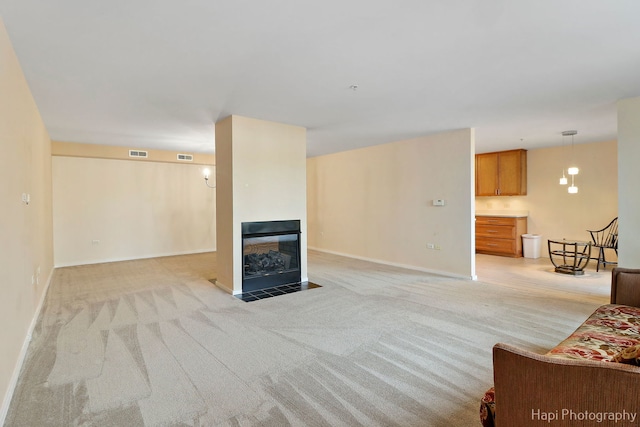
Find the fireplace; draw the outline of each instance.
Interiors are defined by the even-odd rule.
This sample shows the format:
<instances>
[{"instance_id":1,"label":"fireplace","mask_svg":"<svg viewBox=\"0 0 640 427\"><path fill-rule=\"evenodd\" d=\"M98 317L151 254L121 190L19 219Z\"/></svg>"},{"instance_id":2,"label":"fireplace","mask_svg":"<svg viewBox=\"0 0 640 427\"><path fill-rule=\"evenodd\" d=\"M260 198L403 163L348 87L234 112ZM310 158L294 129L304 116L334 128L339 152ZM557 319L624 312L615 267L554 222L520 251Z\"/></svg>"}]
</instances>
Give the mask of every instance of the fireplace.
<instances>
[{"instance_id":1,"label":"fireplace","mask_svg":"<svg viewBox=\"0 0 640 427\"><path fill-rule=\"evenodd\" d=\"M301 279L300 256L300 220L285 220L283 221L242 222L242 244L243 264L242 287L242 293L294 283L300 283Z\"/></svg>"}]
</instances>

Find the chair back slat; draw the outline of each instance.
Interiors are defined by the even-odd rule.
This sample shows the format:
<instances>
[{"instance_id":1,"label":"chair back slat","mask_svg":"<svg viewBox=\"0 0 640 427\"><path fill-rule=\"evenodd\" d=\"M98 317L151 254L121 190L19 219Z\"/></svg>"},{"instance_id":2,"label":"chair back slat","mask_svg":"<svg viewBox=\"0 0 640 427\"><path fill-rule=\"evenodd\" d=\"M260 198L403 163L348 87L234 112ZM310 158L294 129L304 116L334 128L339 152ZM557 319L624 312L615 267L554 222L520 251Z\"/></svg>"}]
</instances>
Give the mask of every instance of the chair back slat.
<instances>
[{"instance_id":1,"label":"chair back slat","mask_svg":"<svg viewBox=\"0 0 640 427\"><path fill-rule=\"evenodd\" d=\"M588 230L591 235L593 241L593 245L597 247L601 247L608 248L617 249L618 239L618 219L616 216L607 226L600 230Z\"/></svg>"}]
</instances>

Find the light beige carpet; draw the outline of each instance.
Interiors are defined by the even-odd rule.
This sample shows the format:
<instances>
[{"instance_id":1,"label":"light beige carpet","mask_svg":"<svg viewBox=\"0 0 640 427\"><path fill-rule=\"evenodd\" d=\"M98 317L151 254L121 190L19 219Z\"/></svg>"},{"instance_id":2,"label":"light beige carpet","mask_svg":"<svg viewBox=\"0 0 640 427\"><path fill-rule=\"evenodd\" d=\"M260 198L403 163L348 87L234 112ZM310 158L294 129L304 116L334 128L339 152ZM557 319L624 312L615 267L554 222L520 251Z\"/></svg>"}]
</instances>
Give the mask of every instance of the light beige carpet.
<instances>
[{"instance_id":1,"label":"light beige carpet","mask_svg":"<svg viewBox=\"0 0 640 427\"><path fill-rule=\"evenodd\" d=\"M498 340L545 351L573 331L605 298L572 298L571 293L550 295L494 284L448 278L312 252L309 254L309 277L323 287L248 303L223 292L207 281L215 276L215 253L56 269L9 411L5 426L478 426L478 400L492 382L491 349Z\"/></svg>"}]
</instances>

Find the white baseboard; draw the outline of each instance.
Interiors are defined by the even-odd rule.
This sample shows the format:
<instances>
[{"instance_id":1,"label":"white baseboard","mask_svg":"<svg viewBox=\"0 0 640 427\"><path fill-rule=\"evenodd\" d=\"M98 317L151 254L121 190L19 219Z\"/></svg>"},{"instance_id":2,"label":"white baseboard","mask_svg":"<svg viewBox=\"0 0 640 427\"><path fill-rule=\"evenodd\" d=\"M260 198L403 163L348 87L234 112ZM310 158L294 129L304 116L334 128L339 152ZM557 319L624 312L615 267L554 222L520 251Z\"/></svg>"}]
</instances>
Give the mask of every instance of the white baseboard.
<instances>
[{"instance_id":1,"label":"white baseboard","mask_svg":"<svg viewBox=\"0 0 640 427\"><path fill-rule=\"evenodd\" d=\"M242 293L242 291L235 291L230 287L216 279L213 283L219 288L232 295L238 295Z\"/></svg>"},{"instance_id":2,"label":"white baseboard","mask_svg":"<svg viewBox=\"0 0 640 427\"><path fill-rule=\"evenodd\" d=\"M4 397L0 411L0 426L4 426L7 417L10 404L16 389L20 373L24 363L29 345L31 341L34 330L43 307L46 296L53 276L54 269L52 266L47 281L43 290L37 307L28 330L17 360Z\"/></svg>"},{"instance_id":3,"label":"white baseboard","mask_svg":"<svg viewBox=\"0 0 640 427\"><path fill-rule=\"evenodd\" d=\"M214 248L212 249L208 249L196 251L186 251L167 253L137 256L135 257L111 258L91 260L84 261L68 262L56 263L53 267L58 268L76 266L97 264L106 263L128 261L146 259L185 255L198 254L203 253L214 252L217 250Z\"/></svg>"},{"instance_id":4,"label":"white baseboard","mask_svg":"<svg viewBox=\"0 0 640 427\"><path fill-rule=\"evenodd\" d=\"M331 254L364 261L401 268L433 274L460 279L466 279L477 280L477 275L470 276L462 275L440 270L426 268L405 264L392 262L378 259L359 256L351 254L328 250L309 246L308 245L307 249L325 253Z\"/></svg>"}]
</instances>

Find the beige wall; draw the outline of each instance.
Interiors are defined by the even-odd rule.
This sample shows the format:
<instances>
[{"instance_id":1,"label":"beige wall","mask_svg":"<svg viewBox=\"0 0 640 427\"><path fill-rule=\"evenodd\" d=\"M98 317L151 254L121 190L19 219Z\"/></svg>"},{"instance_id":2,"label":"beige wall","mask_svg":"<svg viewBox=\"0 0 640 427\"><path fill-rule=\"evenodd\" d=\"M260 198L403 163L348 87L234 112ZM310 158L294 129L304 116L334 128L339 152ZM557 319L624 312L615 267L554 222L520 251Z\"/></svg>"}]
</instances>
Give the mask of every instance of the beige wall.
<instances>
[{"instance_id":1,"label":"beige wall","mask_svg":"<svg viewBox=\"0 0 640 427\"><path fill-rule=\"evenodd\" d=\"M307 237L306 184L306 128L233 115L216 123L216 147L217 169L216 178L219 188L217 203L219 207L217 224L218 232L217 284L231 293L242 293L241 222L285 220L300 220L301 230L301 269L302 281L307 280Z\"/></svg>"},{"instance_id":2,"label":"beige wall","mask_svg":"<svg viewBox=\"0 0 640 427\"><path fill-rule=\"evenodd\" d=\"M76 143L72 142L52 141L52 155L57 156L78 157L108 159L131 160L150 162L155 162L202 165L215 165L215 156L211 154L177 152L165 150L140 149L147 152L148 157L141 159L133 158L129 156L129 150L140 150L136 147L109 146L103 145ZM178 154L189 154L193 157L191 161L185 161L176 159Z\"/></svg>"},{"instance_id":3,"label":"beige wall","mask_svg":"<svg viewBox=\"0 0 640 427\"><path fill-rule=\"evenodd\" d=\"M574 181L579 190L577 194L568 194L567 187L559 185L559 179L562 175L562 169L568 167L571 159L571 145L531 150L527 152L528 162L528 190L526 196L492 197L476 197L476 212L492 212L528 211L528 233L541 235L541 256L547 256L547 240L564 238L589 241L591 237L586 230L605 227L618 213L617 150L617 141L599 143L579 144L574 145L575 164L581 169ZM611 257L615 260L615 253L611 252Z\"/></svg>"},{"instance_id":4,"label":"beige wall","mask_svg":"<svg viewBox=\"0 0 640 427\"><path fill-rule=\"evenodd\" d=\"M64 266L209 251L215 250L215 190L205 186L201 165L152 162L141 160L119 160L53 156L54 239L55 266Z\"/></svg>"},{"instance_id":5,"label":"beige wall","mask_svg":"<svg viewBox=\"0 0 640 427\"><path fill-rule=\"evenodd\" d=\"M1 20L0 23L0 280L0 389L3 405L0 411L0 424L2 424L25 350L24 345L50 278L53 266L50 140ZM29 205L21 201L23 193L31 195Z\"/></svg>"},{"instance_id":6,"label":"beige wall","mask_svg":"<svg viewBox=\"0 0 640 427\"><path fill-rule=\"evenodd\" d=\"M640 182L640 97L636 97L622 100L618 102L618 169L619 184L618 188L620 219L619 233L620 237L619 242L620 266L628 268L640 268L640 190L638 186Z\"/></svg>"},{"instance_id":7,"label":"beige wall","mask_svg":"<svg viewBox=\"0 0 640 427\"><path fill-rule=\"evenodd\" d=\"M474 149L474 133L471 128L308 159L308 236L310 248L376 261L458 276L471 277L475 275L473 225ZM446 199L445 207L432 206L432 199ZM427 243L439 244L440 250L427 249Z\"/></svg>"}]
</instances>

